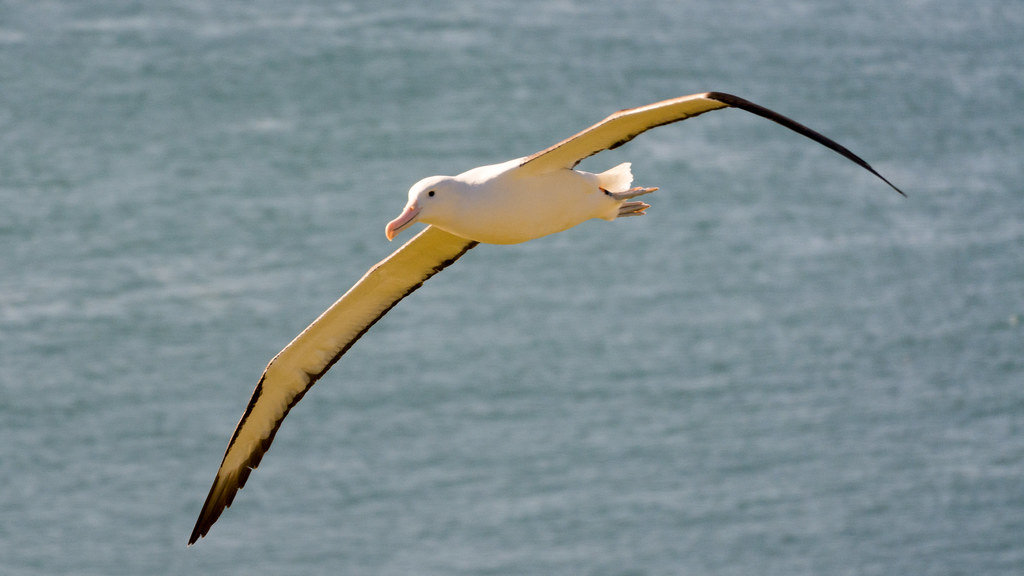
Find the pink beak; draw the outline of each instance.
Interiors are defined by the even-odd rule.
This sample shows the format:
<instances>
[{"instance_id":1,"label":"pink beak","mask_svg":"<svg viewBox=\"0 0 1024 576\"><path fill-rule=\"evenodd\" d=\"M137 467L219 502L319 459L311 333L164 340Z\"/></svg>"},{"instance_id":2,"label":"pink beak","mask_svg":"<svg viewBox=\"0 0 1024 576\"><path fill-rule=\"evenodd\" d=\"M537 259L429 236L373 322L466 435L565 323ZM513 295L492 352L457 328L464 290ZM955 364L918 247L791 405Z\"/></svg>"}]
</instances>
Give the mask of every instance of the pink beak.
<instances>
[{"instance_id":1,"label":"pink beak","mask_svg":"<svg viewBox=\"0 0 1024 576\"><path fill-rule=\"evenodd\" d=\"M389 241L393 240L398 234L416 222L416 218L420 210L416 205L408 205L398 217L387 224L385 230L386 236Z\"/></svg>"}]
</instances>

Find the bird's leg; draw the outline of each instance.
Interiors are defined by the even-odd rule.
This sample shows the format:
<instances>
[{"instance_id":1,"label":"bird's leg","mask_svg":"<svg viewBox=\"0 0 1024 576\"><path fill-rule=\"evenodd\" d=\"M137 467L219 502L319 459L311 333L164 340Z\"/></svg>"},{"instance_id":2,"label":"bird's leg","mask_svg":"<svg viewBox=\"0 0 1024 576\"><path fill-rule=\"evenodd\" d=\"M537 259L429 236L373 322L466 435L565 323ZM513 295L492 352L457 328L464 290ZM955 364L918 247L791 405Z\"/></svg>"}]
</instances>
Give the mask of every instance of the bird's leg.
<instances>
[{"instance_id":1,"label":"bird's leg","mask_svg":"<svg viewBox=\"0 0 1024 576\"><path fill-rule=\"evenodd\" d=\"M611 192L604 190L605 193L617 200L625 200L634 198L639 196L657 191L657 187L646 188L642 187L634 187L634 188L621 192Z\"/></svg>"},{"instance_id":2,"label":"bird's leg","mask_svg":"<svg viewBox=\"0 0 1024 576\"><path fill-rule=\"evenodd\" d=\"M619 206L618 217L635 216L640 216L645 214L645 210L651 206L641 201L634 201L632 202L624 202ZM657 187L648 188L636 187L622 192L611 192L603 191L614 199L623 201L656 191Z\"/></svg>"},{"instance_id":3,"label":"bird's leg","mask_svg":"<svg viewBox=\"0 0 1024 576\"><path fill-rule=\"evenodd\" d=\"M618 212L617 217L640 216L645 215L645 210L650 207L650 205L640 201L634 201L632 202L626 202L621 205Z\"/></svg>"}]
</instances>

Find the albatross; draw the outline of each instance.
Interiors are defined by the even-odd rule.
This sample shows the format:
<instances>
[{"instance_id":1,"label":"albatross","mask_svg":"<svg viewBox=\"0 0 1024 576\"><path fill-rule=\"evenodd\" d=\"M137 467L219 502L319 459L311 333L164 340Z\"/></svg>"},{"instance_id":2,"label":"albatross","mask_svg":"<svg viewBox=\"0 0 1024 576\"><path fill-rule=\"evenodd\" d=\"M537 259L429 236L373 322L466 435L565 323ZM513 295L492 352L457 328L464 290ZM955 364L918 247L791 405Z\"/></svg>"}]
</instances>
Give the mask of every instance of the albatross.
<instances>
[{"instance_id":1,"label":"albatross","mask_svg":"<svg viewBox=\"0 0 1024 576\"><path fill-rule=\"evenodd\" d=\"M364 274L362 278L285 347L268 363L233 434L189 540L189 546L205 535L241 489L270 446L286 414L303 396L375 323L404 298L478 244L514 244L560 232L593 218L608 220L644 214L649 205L635 198L658 190L651 187L632 187L630 163L623 163L597 175L574 169L582 160L604 150L617 148L645 131L719 109L736 108L767 118L827 147L872 173L901 195L906 195L856 154L827 137L787 117L745 99L720 92L709 92L670 99L615 113L579 133L534 154L497 164L474 168L456 176L432 176L412 185L403 212L384 227L388 241L417 222L428 226Z\"/></svg>"}]
</instances>

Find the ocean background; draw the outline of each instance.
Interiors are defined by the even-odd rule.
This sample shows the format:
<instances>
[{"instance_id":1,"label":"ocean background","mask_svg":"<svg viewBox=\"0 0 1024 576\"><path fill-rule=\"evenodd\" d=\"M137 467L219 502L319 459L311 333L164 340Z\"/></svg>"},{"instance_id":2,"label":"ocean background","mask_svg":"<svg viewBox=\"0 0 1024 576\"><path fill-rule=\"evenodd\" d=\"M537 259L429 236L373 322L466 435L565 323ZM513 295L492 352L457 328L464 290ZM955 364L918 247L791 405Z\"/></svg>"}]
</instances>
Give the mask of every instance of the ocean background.
<instances>
[{"instance_id":1,"label":"ocean background","mask_svg":"<svg viewBox=\"0 0 1024 576\"><path fill-rule=\"evenodd\" d=\"M1024 4L1016 0L539 1L363 2L0 0L0 573L5 575L274 574L478 575L1018 575L1024 573L1024 31ZM262 464L205 540L184 546L234 427L267 361L395 246L382 233L416 180L533 153L618 110L708 89L732 92L793 117L848 146L909 194L904 199L871 175L821 146L744 111L726 110L656 130L580 166L595 172L631 160L638 185L660 186L647 217L592 223L519 246L480 246L394 309L293 409Z\"/></svg>"}]
</instances>

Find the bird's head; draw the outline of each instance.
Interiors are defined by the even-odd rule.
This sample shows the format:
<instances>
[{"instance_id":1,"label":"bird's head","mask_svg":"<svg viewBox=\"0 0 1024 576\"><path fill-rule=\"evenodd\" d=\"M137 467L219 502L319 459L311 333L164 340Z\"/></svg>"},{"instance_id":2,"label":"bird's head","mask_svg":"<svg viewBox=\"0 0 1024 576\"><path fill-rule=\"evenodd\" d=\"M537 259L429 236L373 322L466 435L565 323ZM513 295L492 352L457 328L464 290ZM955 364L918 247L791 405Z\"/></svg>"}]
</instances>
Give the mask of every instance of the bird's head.
<instances>
[{"instance_id":1,"label":"bird's head","mask_svg":"<svg viewBox=\"0 0 1024 576\"><path fill-rule=\"evenodd\" d=\"M394 239L400 232L417 222L421 222L429 224L442 224L455 215L459 202L459 197L463 187L456 178L448 176L432 176L421 180L411 187L408 194L408 201L402 213L386 225L385 233L389 241Z\"/></svg>"}]
</instances>

